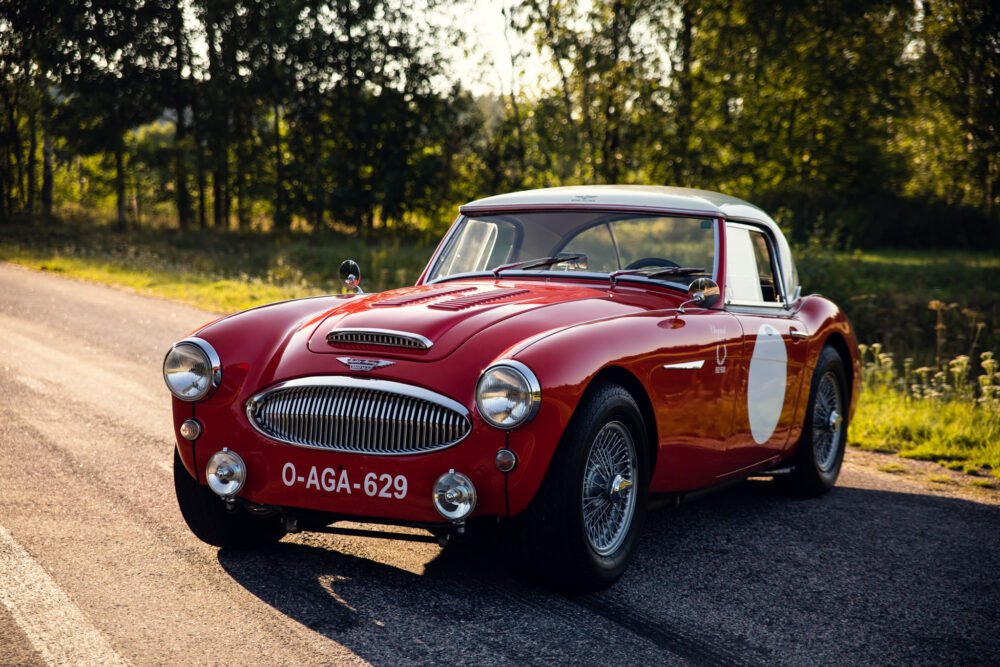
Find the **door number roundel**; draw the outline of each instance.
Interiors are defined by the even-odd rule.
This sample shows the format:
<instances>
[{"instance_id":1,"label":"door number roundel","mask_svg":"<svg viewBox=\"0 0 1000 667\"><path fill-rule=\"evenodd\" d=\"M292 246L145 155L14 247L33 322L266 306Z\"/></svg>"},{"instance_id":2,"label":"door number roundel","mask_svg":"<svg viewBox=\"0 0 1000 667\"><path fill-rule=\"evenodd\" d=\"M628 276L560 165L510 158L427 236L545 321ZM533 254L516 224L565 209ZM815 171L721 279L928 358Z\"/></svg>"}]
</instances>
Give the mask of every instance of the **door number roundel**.
<instances>
[{"instance_id":1,"label":"door number roundel","mask_svg":"<svg viewBox=\"0 0 1000 667\"><path fill-rule=\"evenodd\" d=\"M769 324L762 324L758 331L749 367L747 398L749 419L752 437L757 444L765 444L775 432L783 407L787 381L787 354L785 344L779 331Z\"/></svg>"}]
</instances>

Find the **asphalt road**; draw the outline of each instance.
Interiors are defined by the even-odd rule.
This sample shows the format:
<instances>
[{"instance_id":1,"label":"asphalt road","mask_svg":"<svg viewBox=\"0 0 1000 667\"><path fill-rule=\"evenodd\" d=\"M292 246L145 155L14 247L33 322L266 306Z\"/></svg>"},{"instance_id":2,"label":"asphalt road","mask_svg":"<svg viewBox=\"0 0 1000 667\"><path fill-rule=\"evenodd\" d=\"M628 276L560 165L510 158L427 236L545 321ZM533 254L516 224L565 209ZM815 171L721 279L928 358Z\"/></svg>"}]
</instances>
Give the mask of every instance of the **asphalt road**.
<instances>
[{"instance_id":1,"label":"asphalt road","mask_svg":"<svg viewBox=\"0 0 1000 667\"><path fill-rule=\"evenodd\" d=\"M791 500L775 492L767 481L753 481L686 506L655 511L647 521L638 557L619 585L601 593L575 598L552 593L512 571L504 559L425 544L301 534L254 554L220 551L198 542L186 529L173 498L168 394L159 375L166 347L214 315L175 304L0 264L0 664L460 664L847 664L1000 664L1000 506L934 492L848 459L839 487L821 500Z\"/></svg>"}]
</instances>

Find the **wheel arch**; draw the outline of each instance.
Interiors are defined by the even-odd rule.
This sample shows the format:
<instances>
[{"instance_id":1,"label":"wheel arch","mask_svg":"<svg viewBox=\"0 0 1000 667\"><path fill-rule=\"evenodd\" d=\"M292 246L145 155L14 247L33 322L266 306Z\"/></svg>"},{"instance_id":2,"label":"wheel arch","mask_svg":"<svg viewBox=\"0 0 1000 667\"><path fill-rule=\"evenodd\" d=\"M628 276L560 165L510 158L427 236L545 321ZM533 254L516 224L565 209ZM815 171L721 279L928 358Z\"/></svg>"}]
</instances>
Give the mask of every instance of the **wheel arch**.
<instances>
[{"instance_id":1,"label":"wheel arch","mask_svg":"<svg viewBox=\"0 0 1000 667\"><path fill-rule=\"evenodd\" d=\"M823 347L828 346L834 349L841 358L846 376L846 389L848 393L847 400L848 405L852 404L854 381L854 366L852 362L852 356L846 339L838 331L832 331L823 343ZM817 353L817 360L822 351L822 346Z\"/></svg>"},{"instance_id":2,"label":"wheel arch","mask_svg":"<svg viewBox=\"0 0 1000 667\"><path fill-rule=\"evenodd\" d=\"M640 380L632 373L624 368L612 365L604 368L593 377L588 385L584 395L590 392L592 388L604 383L612 383L623 387L632 397L639 409L646 431L646 450L649 457L649 464L648 469L650 476L655 468L658 455L658 436L656 420L652 404L646 391ZM576 409L585 401L581 400Z\"/></svg>"}]
</instances>

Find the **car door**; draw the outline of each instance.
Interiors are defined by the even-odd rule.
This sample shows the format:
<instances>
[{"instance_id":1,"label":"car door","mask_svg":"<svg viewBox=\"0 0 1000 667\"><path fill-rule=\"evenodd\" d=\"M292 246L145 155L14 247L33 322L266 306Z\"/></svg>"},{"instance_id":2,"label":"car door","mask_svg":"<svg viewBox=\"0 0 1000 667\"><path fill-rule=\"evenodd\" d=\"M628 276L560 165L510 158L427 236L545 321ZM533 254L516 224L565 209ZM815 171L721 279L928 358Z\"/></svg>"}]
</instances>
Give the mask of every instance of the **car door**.
<instances>
[{"instance_id":1,"label":"car door","mask_svg":"<svg viewBox=\"0 0 1000 667\"><path fill-rule=\"evenodd\" d=\"M710 486L732 470L732 459L727 453L738 396L743 389L739 372L743 342L743 332L737 319L733 314L717 309L690 308L686 313L666 313L656 324L666 345L654 355L655 363L649 374L649 386L654 410L662 427L660 435L665 448L660 455L671 464L659 466L650 485L651 489L685 490Z\"/></svg>"},{"instance_id":2,"label":"car door","mask_svg":"<svg viewBox=\"0 0 1000 667\"><path fill-rule=\"evenodd\" d=\"M788 308L776 254L777 244L765 228L743 223L726 222L726 269L725 308L739 320L743 334L739 366L740 380L731 433L726 446L727 455L736 470L742 470L779 457L793 445L792 434L798 432L796 421L800 416L798 408L807 353L809 332L792 308Z\"/></svg>"}]
</instances>

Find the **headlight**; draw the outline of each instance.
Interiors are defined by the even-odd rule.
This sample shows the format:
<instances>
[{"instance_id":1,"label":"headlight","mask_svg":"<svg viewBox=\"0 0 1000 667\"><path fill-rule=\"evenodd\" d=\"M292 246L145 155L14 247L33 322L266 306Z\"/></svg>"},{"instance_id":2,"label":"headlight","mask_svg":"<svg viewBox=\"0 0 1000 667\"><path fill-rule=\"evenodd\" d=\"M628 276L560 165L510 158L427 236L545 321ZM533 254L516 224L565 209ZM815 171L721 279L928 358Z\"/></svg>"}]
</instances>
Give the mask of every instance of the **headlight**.
<instances>
[{"instance_id":1,"label":"headlight","mask_svg":"<svg viewBox=\"0 0 1000 667\"><path fill-rule=\"evenodd\" d=\"M164 381L173 395L182 401L196 401L205 397L213 388L218 387L221 381L221 363L217 353L207 342L197 338L188 338L174 345L164 358L163 369Z\"/></svg>"},{"instance_id":2,"label":"headlight","mask_svg":"<svg viewBox=\"0 0 1000 667\"><path fill-rule=\"evenodd\" d=\"M522 363L511 360L504 360L488 368L481 376L476 389L476 401L479 412L493 426L504 429L511 429L531 419L537 411L540 403L541 393L539 382L533 373Z\"/></svg>"}]
</instances>

